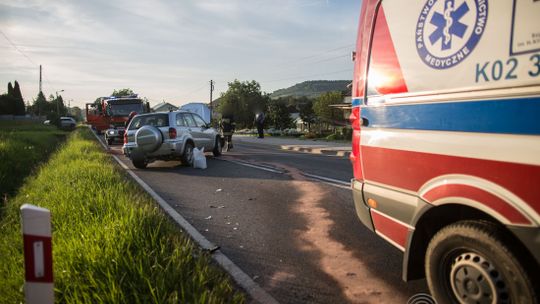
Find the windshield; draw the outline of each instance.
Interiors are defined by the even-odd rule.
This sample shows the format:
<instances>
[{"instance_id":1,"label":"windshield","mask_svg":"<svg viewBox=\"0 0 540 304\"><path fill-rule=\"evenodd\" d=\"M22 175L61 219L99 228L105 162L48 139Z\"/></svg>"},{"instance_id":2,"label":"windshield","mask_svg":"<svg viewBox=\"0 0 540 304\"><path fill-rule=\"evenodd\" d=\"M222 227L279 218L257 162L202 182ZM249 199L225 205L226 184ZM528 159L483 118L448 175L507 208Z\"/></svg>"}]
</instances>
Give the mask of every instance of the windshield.
<instances>
[{"instance_id":1,"label":"windshield","mask_svg":"<svg viewBox=\"0 0 540 304\"><path fill-rule=\"evenodd\" d=\"M150 126L159 127L165 127L169 126L169 118L168 114L156 114L152 115L138 116L134 117L129 126L129 130L136 130L143 126L150 125Z\"/></svg>"},{"instance_id":2,"label":"windshield","mask_svg":"<svg viewBox=\"0 0 540 304\"><path fill-rule=\"evenodd\" d=\"M109 107L110 115L115 116L127 116L133 111L137 113L142 113L144 112L144 108L142 103L139 103L135 104L109 104Z\"/></svg>"}]
</instances>

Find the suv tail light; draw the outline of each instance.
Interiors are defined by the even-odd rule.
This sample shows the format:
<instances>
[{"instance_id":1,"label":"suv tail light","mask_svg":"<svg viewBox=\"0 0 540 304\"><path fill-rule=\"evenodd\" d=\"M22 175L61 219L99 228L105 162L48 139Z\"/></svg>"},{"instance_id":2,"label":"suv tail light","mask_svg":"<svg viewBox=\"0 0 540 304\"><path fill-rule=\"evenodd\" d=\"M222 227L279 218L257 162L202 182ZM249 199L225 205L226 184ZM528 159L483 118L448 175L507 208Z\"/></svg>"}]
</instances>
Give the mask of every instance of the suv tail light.
<instances>
[{"instance_id":1,"label":"suv tail light","mask_svg":"<svg viewBox=\"0 0 540 304\"><path fill-rule=\"evenodd\" d=\"M176 129L174 128L169 128L169 138L172 139L176 139L177 133Z\"/></svg>"},{"instance_id":2,"label":"suv tail light","mask_svg":"<svg viewBox=\"0 0 540 304\"><path fill-rule=\"evenodd\" d=\"M124 144L127 144L128 142L127 130L124 132L123 139Z\"/></svg>"}]
</instances>

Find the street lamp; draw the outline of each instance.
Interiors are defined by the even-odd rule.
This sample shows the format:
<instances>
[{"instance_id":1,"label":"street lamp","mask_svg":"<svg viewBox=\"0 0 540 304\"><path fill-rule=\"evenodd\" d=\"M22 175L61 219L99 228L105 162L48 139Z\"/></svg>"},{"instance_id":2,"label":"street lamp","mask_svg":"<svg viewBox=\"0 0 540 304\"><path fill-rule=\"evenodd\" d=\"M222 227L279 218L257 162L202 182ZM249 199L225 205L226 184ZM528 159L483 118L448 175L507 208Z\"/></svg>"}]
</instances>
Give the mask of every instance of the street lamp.
<instances>
[{"instance_id":1,"label":"street lamp","mask_svg":"<svg viewBox=\"0 0 540 304\"><path fill-rule=\"evenodd\" d=\"M62 90L58 91L56 91L56 99L57 111L57 115L60 116L59 109L59 104L58 97L59 97L58 93L60 92L64 92L63 88Z\"/></svg>"}]
</instances>

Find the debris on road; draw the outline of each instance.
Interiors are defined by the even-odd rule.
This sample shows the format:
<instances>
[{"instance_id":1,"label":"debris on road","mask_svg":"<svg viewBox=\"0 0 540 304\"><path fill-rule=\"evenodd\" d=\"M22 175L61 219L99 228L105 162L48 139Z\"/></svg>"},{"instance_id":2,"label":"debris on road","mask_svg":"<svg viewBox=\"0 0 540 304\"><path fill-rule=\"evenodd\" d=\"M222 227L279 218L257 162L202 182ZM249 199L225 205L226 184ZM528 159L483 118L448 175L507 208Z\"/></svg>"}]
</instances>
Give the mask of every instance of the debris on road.
<instances>
[{"instance_id":1,"label":"debris on road","mask_svg":"<svg viewBox=\"0 0 540 304\"><path fill-rule=\"evenodd\" d=\"M212 216L209 216L204 219L206 220L208 220L212 219Z\"/></svg>"}]
</instances>

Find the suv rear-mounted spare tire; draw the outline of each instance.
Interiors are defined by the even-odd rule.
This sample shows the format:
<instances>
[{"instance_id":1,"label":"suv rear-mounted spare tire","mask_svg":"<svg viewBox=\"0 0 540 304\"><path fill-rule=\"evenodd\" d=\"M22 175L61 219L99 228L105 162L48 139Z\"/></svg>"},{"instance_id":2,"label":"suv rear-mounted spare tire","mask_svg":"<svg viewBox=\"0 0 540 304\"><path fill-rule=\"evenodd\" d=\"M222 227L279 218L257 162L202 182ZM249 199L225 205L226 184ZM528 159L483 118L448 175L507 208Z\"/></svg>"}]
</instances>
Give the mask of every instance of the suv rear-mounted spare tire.
<instances>
[{"instance_id":1,"label":"suv rear-mounted spare tire","mask_svg":"<svg viewBox=\"0 0 540 304\"><path fill-rule=\"evenodd\" d=\"M159 148L163 142L163 137L161 131L155 127L146 125L138 129L135 135L135 141L139 150L146 153L150 153L155 151L159 149Z\"/></svg>"}]
</instances>

